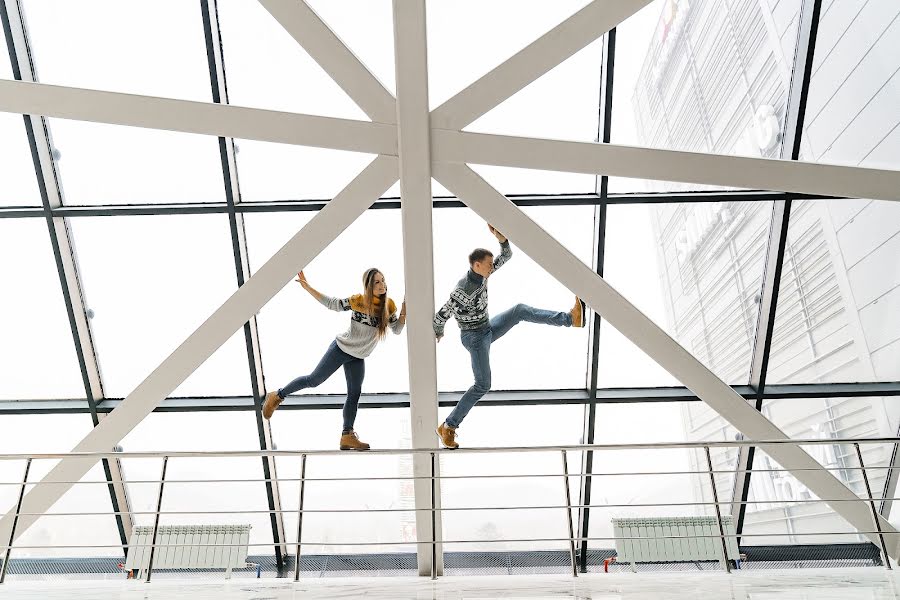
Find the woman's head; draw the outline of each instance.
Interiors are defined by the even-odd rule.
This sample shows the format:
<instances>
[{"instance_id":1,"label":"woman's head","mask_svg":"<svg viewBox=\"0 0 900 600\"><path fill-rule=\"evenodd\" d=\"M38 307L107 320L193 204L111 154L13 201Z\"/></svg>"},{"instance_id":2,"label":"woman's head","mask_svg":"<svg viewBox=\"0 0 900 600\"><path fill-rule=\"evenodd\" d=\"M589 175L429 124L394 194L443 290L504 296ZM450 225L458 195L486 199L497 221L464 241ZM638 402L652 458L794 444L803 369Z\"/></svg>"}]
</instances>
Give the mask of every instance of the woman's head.
<instances>
[{"instance_id":1,"label":"woman's head","mask_svg":"<svg viewBox=\"0 0 900 600\"><path fill-rule=\"evenodd\" d=\"M386 331L390 316L388 304L386 279L383 274L376 268L370 268L365 271L363 275L363 284L365 292L365 300L367 309L369 314L378 318L378 338L382 339L386 336Z\"/></svg>"},{"instance_id":2,"label":"woman's head","mask_svg":"<svg viewBox=\"0 0 900 600\"><path fill-rule=\"evenodd\" d=\"M363 285L368 296L370 289L375 297L379 297L387 294L387 290L386 281L383 274L376 268L370 268L365 271L363 275Z\"/></svg>"}]
</instances>

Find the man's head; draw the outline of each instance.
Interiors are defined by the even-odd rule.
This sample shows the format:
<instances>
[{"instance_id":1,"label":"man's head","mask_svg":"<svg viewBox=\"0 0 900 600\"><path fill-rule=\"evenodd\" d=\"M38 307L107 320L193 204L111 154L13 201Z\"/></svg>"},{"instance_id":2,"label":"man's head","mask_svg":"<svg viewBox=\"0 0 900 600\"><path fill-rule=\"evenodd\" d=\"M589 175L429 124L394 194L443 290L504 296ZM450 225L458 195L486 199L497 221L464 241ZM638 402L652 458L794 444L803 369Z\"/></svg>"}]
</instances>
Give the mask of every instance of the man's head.
<instances>
[{"instance_id":1,"label":"man's head","mask_svg":"<svg viewBox=\"0 0 900 600\"><path fill-rule=\"evenodd\" d=\"M478 248L473 251L469 256L469 261L471 269L476 273L485 278L489 277L493 270L493 254L486 249Z\"/></svg>"}]
</instances>

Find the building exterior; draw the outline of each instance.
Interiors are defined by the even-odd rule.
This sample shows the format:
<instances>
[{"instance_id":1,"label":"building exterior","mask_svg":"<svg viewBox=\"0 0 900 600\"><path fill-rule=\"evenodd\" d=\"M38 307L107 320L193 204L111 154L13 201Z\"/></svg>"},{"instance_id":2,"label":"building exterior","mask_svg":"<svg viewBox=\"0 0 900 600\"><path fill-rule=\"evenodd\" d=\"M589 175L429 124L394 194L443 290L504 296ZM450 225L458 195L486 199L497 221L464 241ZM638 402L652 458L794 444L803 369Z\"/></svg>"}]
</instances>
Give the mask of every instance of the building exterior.
<instances>
[{"instance_id":1,"label":"building exterior","mask_svg":"<svg viewBox=\"0 0 900 600\"><path fill-rule=\"evenodd\" d=\"M798 0L666 0L631 99L640 146L778 158L781 154L781 137L791 75L800 4ZM793 202L767 381L771 384L900 380L900 208L892 203L858 200ZM755 334L773 204L759 201L660 205L650 209L668 329L687 348L729 384L746 384ZM838 0L823 2L801 150L803 160L896 168L900 145L900 57L886 41L900 34L900 4L887 0L864 3ZM779 536L746 538L743 543L800 543L822 541L855 541L856 536L796 536L805 531L849 531L849 526L822 504L791 505L790 501L812 497L795 479L780 472L763 472L753 476L748 508L745 532ZM900 422L900 409L880 398L767 401L762 411L789 435L801 438L896 436ZM682 409L687 439L733 439L738 432L704 405L689 403ZM861 495L865 492L853 446L836 444L809 449L817 459ZM888 464L891 446L868 446L863 456L867 466ZM734 469L736 451L716 454L717 469ZM731 498L732 475L718 476L719 497ZM875 496L883 492L885 471L870 473ZM709 500L708 484L699 478L694 482L695 498ZM777 469L778 465L758 453L754 468ZM692 460L694 468L705 468L705 459L698 454Z\"/></svg>"}]
</instances>

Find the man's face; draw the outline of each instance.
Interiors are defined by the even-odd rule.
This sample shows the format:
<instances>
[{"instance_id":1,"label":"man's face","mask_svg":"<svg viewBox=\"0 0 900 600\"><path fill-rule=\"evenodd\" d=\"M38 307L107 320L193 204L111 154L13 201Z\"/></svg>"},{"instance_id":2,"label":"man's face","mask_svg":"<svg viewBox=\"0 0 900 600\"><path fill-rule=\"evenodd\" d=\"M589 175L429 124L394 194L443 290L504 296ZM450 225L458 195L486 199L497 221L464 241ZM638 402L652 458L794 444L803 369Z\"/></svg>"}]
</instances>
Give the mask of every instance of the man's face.
<instances>
[{"instance_id":1,"label":"man's face","mask_svg":"<svg viewBox=\"0 0 900 600\"><path fill-rule=\"evenodd\" d=\"M489 277L493 271L493 256L489 255L479 261L474 262L472 266L473 271L485 278Z\"/></svg>"}]
</instances>

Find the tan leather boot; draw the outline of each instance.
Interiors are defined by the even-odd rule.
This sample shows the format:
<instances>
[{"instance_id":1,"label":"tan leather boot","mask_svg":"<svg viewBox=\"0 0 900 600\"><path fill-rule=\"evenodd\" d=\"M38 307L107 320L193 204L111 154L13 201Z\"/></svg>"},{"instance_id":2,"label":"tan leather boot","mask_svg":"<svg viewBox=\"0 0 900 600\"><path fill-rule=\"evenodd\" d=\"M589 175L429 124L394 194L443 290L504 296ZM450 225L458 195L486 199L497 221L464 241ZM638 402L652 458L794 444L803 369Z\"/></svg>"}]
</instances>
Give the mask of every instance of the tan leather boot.
<instances>
[{"instance_id":1,"label":"tan leather boot","mask_svg":"<svg viewBox=\"0 0 900 600\"><path fill-rule=\"evenodd\" d=\"M274 412L283 401L283 399L279 396L277 391L271 391L266 394L265 401L263 405L262 412L265 419L269 420Z\"/></svg>"},{"instance_id":2,"label":"tan leather boot","mask_svg":"<svg viewBox=\"0 0 900 600\"><path fill-rule=\"evenodd\" d=\"M449 449L455 449L459 447L459 445L455 440L455 436L456 428L451 427L443 423L436 429L436 431L444 446Z\"/></svg>"},{"instance_id":3,"label":"tan leather boot","mask_svg":"<svg viewBox=\"0 0 900 600\"><path fill-rule=\"evenodd\" d=\"M576 296L576 300L575 305L569 312L572 319L572 327L581 328L585 326L586 316L586 309L585 304L581 299Z\"/></svg>"},{"instance_id":4,"label":"tan leather boot","mask_svg":"<svg viewBox=\"0 0 900 600\"><path fill-rule=\"evenodd\" d=\"M340 450L356 450L361 451L370 449L370 444L360 441L358 436L354 430L348 433L342 434L340 441Z\"/></svg>"}]
</instances>

